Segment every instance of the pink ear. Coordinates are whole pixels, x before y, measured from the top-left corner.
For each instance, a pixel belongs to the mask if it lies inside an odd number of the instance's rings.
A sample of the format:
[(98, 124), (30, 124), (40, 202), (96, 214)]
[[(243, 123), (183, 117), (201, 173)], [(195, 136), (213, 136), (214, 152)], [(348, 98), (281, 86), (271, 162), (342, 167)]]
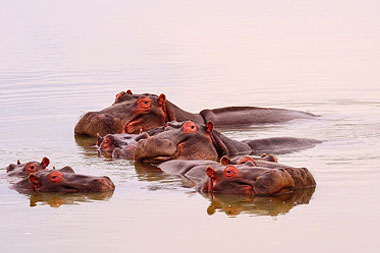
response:
[(158, 99), (159, 103), (159, 106), (165, 105), (164, 104), (166, 100), (166, 96), (164, 94), (160, 94)]
[(104, 139), (98, 132), (97, 135), (97, 141), (96, 145), (99, 146), (100, 146)]
[(215, 170), (211, 167), (209, 167), (206, 169), (206, 173), (208, 177), (213, 178), (215, 177)]
[(131, 90), (129, 88), (126, 92), (127, 94), (132, 95), (133, 94)]
[(231, 161), (229, 157), (225, 155), (221, 158), (220, 163), (225, 166), (227, 165), (230, 165), (231, 163)]
[(214, 123), (211, 121), (207, 121), (206, 125), (207, 129), (208, 134), (209, 133), (213, 130), (214, 126)]
[(43, 170), (44, 169), (49, 165), (50, 161), (47, 157), (43, 157), (43, 158), (41, 162), (43, 166)]
[(39, 181), (37, 177), (34, 173), (30, 173), (28, 178), (31, 183), (35, 186), (38, 186), (39, 185)]

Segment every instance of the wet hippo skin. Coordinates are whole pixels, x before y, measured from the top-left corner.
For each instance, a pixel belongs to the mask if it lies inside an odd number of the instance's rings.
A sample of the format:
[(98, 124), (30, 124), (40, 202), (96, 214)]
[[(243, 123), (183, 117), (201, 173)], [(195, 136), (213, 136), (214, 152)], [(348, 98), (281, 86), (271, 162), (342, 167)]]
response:
[(239, 166), (229, 165), (222, 170), (209, 167), (205, 170), (208, 177), (201, 185), (199, 189), (202, 192), (207, 192), (229, 194), (238, 194), (258, 196), (282, 194), (283, 193), (292, 192), (293, 190), (313, 187), (317, 184), (310, 172), (305, 168), (265, 168), (242, 165)]
[(108, 134), (103, 137), (97, 133), (97, 141), (98, 151), (100, 155), (111, 158), (119, 158), (132, 160), (134, 156), (134, 152), (137, 142), (142, 139), (146, 139), (162, 132), (181, 127), (181, 124), (177, 122), (169, 122), (164, 125), (166, 126), (157, 127), (142, 133), (138, 134), (126, 134), (128, 133), (120, 134)]
[(196, 114), (185, 111), (167, 100), (164, 94), (157, 95), (153, 94), (134, 94), (129, 90), (126, 92), (121, 92), (117, 95), (114, 103), (110, 106), (98, 112), (89, 112), (83, 115), (76, 125), (74, 130), (75, 134), (94, 136), (98, 133), (103, 136), (108, 134), (125, 133), (138, 133), (149, 130), (156, 127), (163, 126), (166, 122), (175, 121), (181, 122), (191, 120), (197, 123), (201, 123), (205, 124), (209, 120), (213, 121), (216, 127), (236, 127), (249, 126), (253, 124), (280, 123), (296, 119), (311, 119), (316, 117), (313, 114), (291, 110), (270, 108), (248, 107), (229, 107), (210, 110), (206, 109)]
[(244, 156), (241, 160), (245, 162), (241, 164), (232, 165), (227, 162), (228, 158), (223, 157), (220, 164), (214, 161), (198, 160), (173, 160), (162, 163), (157, 167), (164, 172), (173, 175), (177, 175), (196, 182), (203, 181), (198, 187), (199, 191), (206, 193), (240, 194), (245, 195), (275, 195), (293, 191), (293, 190), (313, 187), (317, 184), (308, 169), (304, 168), (296, 168), (284, 164), (280, 164), (275, 162), (267, 161), (257, 158), (256, 162), (261, 163), (259, 167), (249, 161)]
[(218, 160), (224, 155), (232, 156), (253, 154), (270, 153), (282, 153), (291, 152), (312, 147), (321, 142), (317, 140), (302, 138), (281, 137), (253, 140), (238, 141), (227, 137), (217, 131), (213, 130), (213, 123), (209, 120), (206, 126), (201, 124), (197, 124), (191, 121), (186, 121), (178, 128), (163, 132), (149, 138), (140, 140), (137, 144), (134, 153), (134, 159), (138, 161), (157, 163), (173, 159), (196, 160)]
[(23, 179), (14, 185), (14, 188), (19, 191), (24, 193), (43, 192), (58, 192), (65, 193), (88, 192), (88, 193), (95, 192), (101, 192), (112, 191), (115, 187), (111, 179), (105, 176), (103, 177), (99, 177), (76, 174), (71, 167), (67, 166), (59, 170), (50, 170), (38, 171), (38, 172), (29, 174), (29, 176)]
[(48, 165), (49, 165), (50, 161), (47, 157), (44, 157), (41, 162), (33, 161), (32, 161), (25, 163), (21, 163), (19, 159), (16, 164), (9, 164), (6, 169), (7, 171), (7, 175), (11, 177), (25, 177), (29, 175), (30, 173), (34, 173), (40, 171), (45, 170)]

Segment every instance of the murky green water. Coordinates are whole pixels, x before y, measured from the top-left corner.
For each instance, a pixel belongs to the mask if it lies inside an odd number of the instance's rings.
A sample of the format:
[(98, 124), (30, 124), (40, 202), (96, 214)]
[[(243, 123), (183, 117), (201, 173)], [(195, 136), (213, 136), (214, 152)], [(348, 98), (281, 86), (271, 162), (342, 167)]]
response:
[[(380, 209), (379, 199), (380, 189), (380, 75), (380, 29), (379, 2), (373, 1), (319, 1), (314, 3), (289, 0), (275, 3), (219, 1), (92, 1), (5, 1), (0, 11), (1, 50), (0, 73), (0, 230), (1, 252), (66, 252), (87, 250), (97, 251), (167, 251), (202, 252), (208, 250), (223, 252), (232, 251), (299, 252), (303, 251), (376, 252)], [(239, 139), (284, 136), (317, 138), (326, 142), (312, 149), (279, 156), (280, 161), (291, 165), (308, 167), (315, 177), (318, 185), (315, 191), (298, 192), (283, 199), (274, 198), (248, 199), (219, 196), (209, 199), (193, 191), (189, 182), (121, 160), (109, 160), (98, 157), (93, 139), (74, 138), (73, 131), (75, 123), (84, 112), (104, 108), (112, 103), (117, 92), (129, 89), (136, 93), (165, 93), (168, 99), (189, 111), (233, 105), (267, 106), (301, 110), (321, 115), (317, 121), (294, 121), (286, 124), (261, 126), (246, 130), (226, 130), (224, 134)], [(10, 188), (12, 181), (6, 178), (5, 167), (17, 161), (39, 160), (46, 155), (57, 168), (70, 164), (78, 173), (110, 176), (116, 185), (115, 193), (106, 195), (23, 195)]]

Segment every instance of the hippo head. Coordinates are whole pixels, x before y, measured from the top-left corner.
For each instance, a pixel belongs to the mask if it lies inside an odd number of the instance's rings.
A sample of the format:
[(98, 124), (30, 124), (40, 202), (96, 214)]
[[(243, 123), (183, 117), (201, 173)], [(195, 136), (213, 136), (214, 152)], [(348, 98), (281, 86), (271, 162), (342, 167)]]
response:
[(33, 161), (25, 163), (21, 163), (19, 159), (16, 164), (9, 164), (7, 168), (6, 169), (9, 177), (10, 176), (16, 176), (21, 177), (29, 175), (31, 173), (35, 173), (39, 171), (45, 170), (45, 168), (49, 165), (50, 161), (47, 157), (44, 157), (41, 162)]
[(96, 112), (88, 112), (80, 119), (75, 128), (74, 133), (94, 136), (98, 133), (103, 136), (110, 133), (138, 133), (149, 130), (156, 127), (161, 126), (168, 122), (169, 114), (167, 111), (166, 98), (164, 94), (158, 96), (153, 94), (134, 94), (129, 90), (126, 92), (121, 92), (116, 95), (115, 102), (109, 107), (103, 110)]
[(216, 170), (211, 167), (206, 168), (206, 173), (208, 177), (206, 181), (202, 185), (200, 190), (203, 192), (217, 193), (230, 194), (239, 194), (252, 195), (254, 194), (253, 187), (256, 178), (253, 176), (257, 173), (250, 175), (249, 170), (253, 171), (251, 165), (247, 168), (243, 169), (231, 165), (222, 170)]
[(171, 128), (157, 135), (151, 137), (147, 139), (141, 140), (137, 143), (134, 156), (135, 161), (150, 162), (156, 163), (174, 159), (191, 160), (217, 160), (218, 156), (218, 150), (215, 145), (216, 141), (213, 136), (213, 124), (210, 120), (205, 127), (204, 125), (197, 124), (191, 121), (182, 122), (179, 128)]
[(115, 186), (109, 177), (98, 177), (76, 174), (72, 168), (67, 166), (59, 170), (48, 170), (36, 172), (31, 174), (26, 178), (15, 184), (14, 188), (21, 191), (32, 192), (59, 192), (64, 193), (87, 192), (102, 192), (114, 190)]
[(147, 139), (150, 135), (146, 132), (139, 134), (108, 134), (103, 137), (98, 134), (97, 139), (96, 145), (98, 145), (98, 150), (100, 154), (106, 157), (113, 157), (116, 155), (117, 158), (121, 158), (118, 154), (124, 150), (128, 150), (128, 152), (132, 154), (131, 159), (133, 158), (133, 153), (137, 142), (142, 139)]

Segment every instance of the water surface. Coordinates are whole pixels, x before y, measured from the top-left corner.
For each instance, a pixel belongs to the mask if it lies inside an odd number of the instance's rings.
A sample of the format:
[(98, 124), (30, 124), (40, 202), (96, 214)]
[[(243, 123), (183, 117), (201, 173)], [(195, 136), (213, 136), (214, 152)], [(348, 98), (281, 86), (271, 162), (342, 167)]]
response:
[[(379, 221), (380, 167), (380, 80), (378, 71), (380, 64), (380, 4), (376, 1), (326, 1), (310, 2), (290, 0), (278, 2), (244, 1), (94, 1), (72, 1), (56, 2), (40, 1), (5, 1), (0, 11), (1, 51), (0, 72), (0, 212), (2, 252), (22, 252), (26, 249), (37, 252), (84, 250), (99, 251), (232, 251), (313, 251), (376, 252)], [(226, 135), (238, 139), (284, 136), (316, 138), (326, 142), (312, 149), (278, 156), (280, 162), (309, 168), (318, 184), (314, 192), (300, 192), (282, 199), (274, 198), (250, 199), (215, 196), (211, 199), (194, 192), (190, 184), (176, 177), (134, 165), (131, 161), (98, 158), (93, 139), (74, 138), (73, 127), (83, 113), (111, 105), (117, 92), (128, 89), (136, 93), (165, 93), (168, 99), (188, 111), (197, 112), (203, 109), (234, 105), (244, 105), (285, 108), (311, 112), (322, 116), (315, 121), (297, 120), (285, 124), (256, 126), (249, 129), (223, 130)], [(68, 164), (82, 174), (109, 175), (116, 185), (115, 193), (108, 195), (23, 195), (10, 188), (11, 182), (5, 177), (5, 166), (16, 161), (40, 160), (46, 155), (58, 169)]]

